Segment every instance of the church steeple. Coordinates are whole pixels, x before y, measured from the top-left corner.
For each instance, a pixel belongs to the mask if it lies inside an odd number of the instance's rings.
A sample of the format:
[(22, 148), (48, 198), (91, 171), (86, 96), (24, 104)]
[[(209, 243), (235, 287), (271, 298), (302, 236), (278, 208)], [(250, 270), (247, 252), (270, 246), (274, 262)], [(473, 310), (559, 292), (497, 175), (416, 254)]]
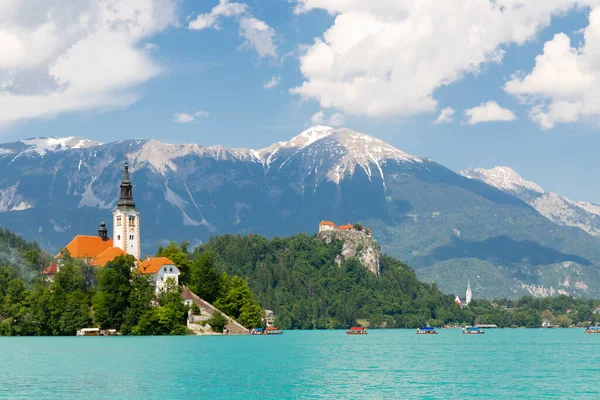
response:
[(113, 212), (113, 246), (119, 248), (138, 259), (140, 258), (140, 251), (141, 247), (140, 236), (140, 213), (136, 208), (133, 200), (132, 185), (129, 174), (129, 166), (125, 161), (123, 180), (120, 186), (120, 197), (117, 206)]
[(122, 182), (120, 186), (120, 197), (117, 207), (130, 207), (135, 208), (135, 202), (133, 201), (132, 186), (129, 176), (129, 169), (127, 161), (125, 161), (124, 168), (124, 177)]
[(466, 292), (466, 303), (467, 305), (471, 302), (472, 298), (472, 292), (470, 286), (470, 280), (468, 280), (468, 286)]

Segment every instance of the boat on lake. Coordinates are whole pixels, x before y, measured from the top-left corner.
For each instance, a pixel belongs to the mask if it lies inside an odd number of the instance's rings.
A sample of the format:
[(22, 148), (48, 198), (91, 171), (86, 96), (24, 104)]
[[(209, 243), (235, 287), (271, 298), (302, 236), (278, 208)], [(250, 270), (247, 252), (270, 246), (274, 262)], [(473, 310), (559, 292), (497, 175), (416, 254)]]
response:
[(423, 327), (417, 328), (417, 334), (438, 334), (434, 327), (424, 326), (426, 327)]
[(268, 327), (265, 329), (265, 333), (268, 335), (279, 335), (284, 333), (283, 331), (276, 327)]
[(585, 333), (600, 333), (600, 326), (591, 326), (587, 328), (586, 327)]
[(352, 327), (345, 333), (350, 334), (357, 335), (362, 335), (367, 334), (367, 332), (366, 328), (362, 327)]
[(485, 332), (481, 330), (481, 328), (480, 327), (468, 326), (463, 329), (462, 334), (484, 334)]
[(98, 328), (83, 328), (79, 330), (76, 333), (77, 336), (99, 336), (100, 334), (100, 329)]

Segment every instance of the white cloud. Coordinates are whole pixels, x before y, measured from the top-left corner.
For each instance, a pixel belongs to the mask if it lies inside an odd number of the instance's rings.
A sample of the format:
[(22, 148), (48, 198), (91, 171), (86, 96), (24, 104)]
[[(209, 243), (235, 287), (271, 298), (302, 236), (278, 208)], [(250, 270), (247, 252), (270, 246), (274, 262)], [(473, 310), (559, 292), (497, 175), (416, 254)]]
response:
[(273, 57), (276, 55), (276, 47), (274, 43), (275, 31), (264, 22), (255, 18), (249, 17), (245, 17), (240, 20), (240, 36), (245, 39), (243, 46), (249, 48), (254, 48), (260, 57), (270, 56)]
[(455, 113), (455, 110), (450, 107), (445, 107), (445, 108), (441, 110), (440, 114), (434, 122), (434, 124), (438, 124), (451, 122), (453, 121), (453, 117)]
[(269, 81), (263, 84), (263, 88), (266, 89), (271, 89), (276, 87), (279, 85), (281, 78), (280, 76), (273, 76)]
[(507, 109), (501, 107), (494, 101), (488, 101), (490, 102), (483, 103), (479, 106), (465, 110), (465, 117), (467, 117), (467, 123), (472, 125), (485, 122), (504, 121), (512, 121), (517, 119), (513, 112)]
[(228, 0), (220, 0), (218, 5), (213, 8), (210, 13), (199, 15), (188, 23), (188, 28), (192, 30), (201, 30), (211, 28), (220, 29), (220, 21), (222, 17), (237, 17), (239, 24), (239, 35), (245, 40), (240, 48), (249, 49), (254, 49), (261, 58), (266, 56), (275, 57), (277, 49), (275, 42), (275, 31), (263, 21), (255, 18), (250, 14), (246, 5), (242, 3), (231, 2)]
[(82, 0), (75, 2), (68, 0), (49, 0), (36, 2), (36, 6), (32, 7), (31, 3), (17, 0), (3, 0), (0, 4), (0, 88), (0, 124), (6, 124), (21, 120), (43, 117), (51, 117), (61, 113), (94, 109), (108, 109), (127, 106), (140, 98), (134, 87), (158, 75), (161, 69), (144, 49), (145, 39), (159, 32), (176, 21), (176, 8), (173, 0)]
[(436, 110), (437, 104), (434, 94), (436, 89), (460, 80), (465, 75), (479, 72), (483, 65), (500, 62), (506, 47), (511, 44), (521, 45), (534, 38), (541, 29), (549, 25), (553, 16), (570, 10), (577, 5), (586, 6), (599, 0), (405, 0), (346, 0), (298, 0), (296, 12), (307, 12), (314, 9), (323, 9), (335, 16), (333, 24), (323, 35), (306, 48), (300, 60), (304, 83), (290, 91), (305, 98), (318, 101), (322, 108), (334, 108), (348, 114), (378, 117), (411, 115)]
[(325, 111), (321, 110), (314, 114), (311, 118), (311, 125), (325, 125), (333, 127), (342, 127), (345, 123), (345, 115), (342, 113), (333, 113), (329, 115), (326, 115)]
[(206, 111), (201, 110), (199, 111), (194, 112), (196, 113), (191, 114), (183, 112), (178, 112), (174, 113), (173, 118), (174, 122), (182, 124), (190, 123), (194, 121), (198, 118), (203, 118), (207, 117), (211, 114), (210, 113)]
[(542, 129), (550, 129), (561, 123), (576, 122), (600, 116), (600, 8), (595, 8), (589, 15), (589, 25), (583, 30), (585, 43), (579, 48), (572, 47), (569, 37), (563, 33), (555, 35), (552, 40), (545, 43), (543, 53), (536, 57), (536, 62), (531, 72), (524, 76), (515, 75), (504, 87), (505, 91), (518, 97), (525, 103), (533, 104), (529, 114), (530, 119), (539, 124)]
[(219, 21), (221, 17), (228, 17), (237, 16), (246, 13), (247, 9), (246, 5), (242, 3), (231, 2), (228, 0), (220, 0), (218, 5), (213, 8), (210, 13), (198, 15), (196, 18), (190, 21), (188, 27), (192, 30), (200, 30), (212, 27), (220, 29)]

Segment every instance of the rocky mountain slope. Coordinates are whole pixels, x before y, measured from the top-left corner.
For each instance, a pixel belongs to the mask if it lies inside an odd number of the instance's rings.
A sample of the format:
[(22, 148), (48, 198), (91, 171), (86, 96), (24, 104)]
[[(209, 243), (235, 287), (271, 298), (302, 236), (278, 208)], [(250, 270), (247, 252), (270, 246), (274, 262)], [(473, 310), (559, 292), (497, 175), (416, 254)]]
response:
[(533, 182), (525, 180), (515, 171), (507, 167), (500, 166), (492, 169), (472, 168), (459, 171), (463, 176), (481, 181), (519, 198), (531, 205), (541, 214), (550, 220), (560, 225), (577, 227), (593, 235), (600, 235), (600, 206), (589, 202), (573, 201), (555, 192), (546, 192), (538, 185)]
[(255, 233), (270, 236), (285, 236), (301, 232), (316, 233), (320, 220), (331, 220), (339, 224), (359, 221), (370, 227), (382, 250), (415, 267), (422, 280), (434, 281), (446, 292), (462, 293), (469, 278), (476, 296), (515, 296), (528, 293), (559, 292), (585, 296), (600, 295), (600, 278), (597, 273), (600, 257), (599, 239), (578, 228), (559, 225), (539, 214), (526, 197), (456, 173), (429, 159), (410, 155), (376, 138), (349, 130), (316, 126), (287, 141), (276, 143), (263, 149), (231, 149), (220, 146), (207, 147), (194, 144), (168, 144), (153, 140), (131, 140), (102, 144), (79, 138), (38, 138), (0, 145), (0, 224), (53, 251), (66, 244), (75, 234), (94, 234), (102, 218), (107, 219), (116, 203), (123, 162), (129, 160), (136, 203), (142, 214), (141, 224), (143, 252), (151, 254), (159, 243), (185, 240), (195, 245), (221, 233)]
[(380, 270), (381, 252), (380, 247), (376, 241), (362, 232), (356, 231), (321, 231), (316, 236), (325, 243), (330, 244), (335, 240), (339, 240), (344, 242), (341, 252), (336, 259), (336, 263), (339, 265), (344, 261), (350, 258), (357, 258), (363, 266), (377, 277), (380, 277), (381, 269)]

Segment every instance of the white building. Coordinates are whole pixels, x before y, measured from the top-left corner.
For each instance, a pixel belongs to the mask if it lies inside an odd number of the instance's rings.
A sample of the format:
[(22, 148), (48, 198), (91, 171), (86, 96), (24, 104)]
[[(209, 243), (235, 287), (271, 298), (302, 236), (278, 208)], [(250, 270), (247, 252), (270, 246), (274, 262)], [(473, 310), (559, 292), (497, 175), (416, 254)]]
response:
[(470, 286), (470, 281), (469, 279), (468, 284), (468, 285), (465, 296), (456, 296), (455, 301), (455, 303), (461, 306), (462, 307), (468, 306), (472, 300), (472, 292)]
[(337, 227), (336, 226), (333, 222), (327, 221), (321, 221), (321, 223), (319, 225), (319, 232), (328, 231), (332, 231), (336, 230)]
[(124, 177), (120, 187), (120, 198), (116, 208), (113, 212), (113, 238), (114, 247), (120, 248), (127, 253), (139, 260), (141, 255), (140, 236), (140, 213), (136, 208), (132, 193), (132, 185), (129, 176), (129, 169), (126, 161), (124, 168)]
[(178, 285), (179, 284), (178, 279), (180, 272), (174, 263), (166, 257), (155, 257), (153, 258), (148, 258), (139, 264), (138, 271), (141, 273), (150, 275), (153, 283), (155, 286), (155, 291), (158, 295), (165, 287), (168, 279), (173, 279), (174, 283)]

